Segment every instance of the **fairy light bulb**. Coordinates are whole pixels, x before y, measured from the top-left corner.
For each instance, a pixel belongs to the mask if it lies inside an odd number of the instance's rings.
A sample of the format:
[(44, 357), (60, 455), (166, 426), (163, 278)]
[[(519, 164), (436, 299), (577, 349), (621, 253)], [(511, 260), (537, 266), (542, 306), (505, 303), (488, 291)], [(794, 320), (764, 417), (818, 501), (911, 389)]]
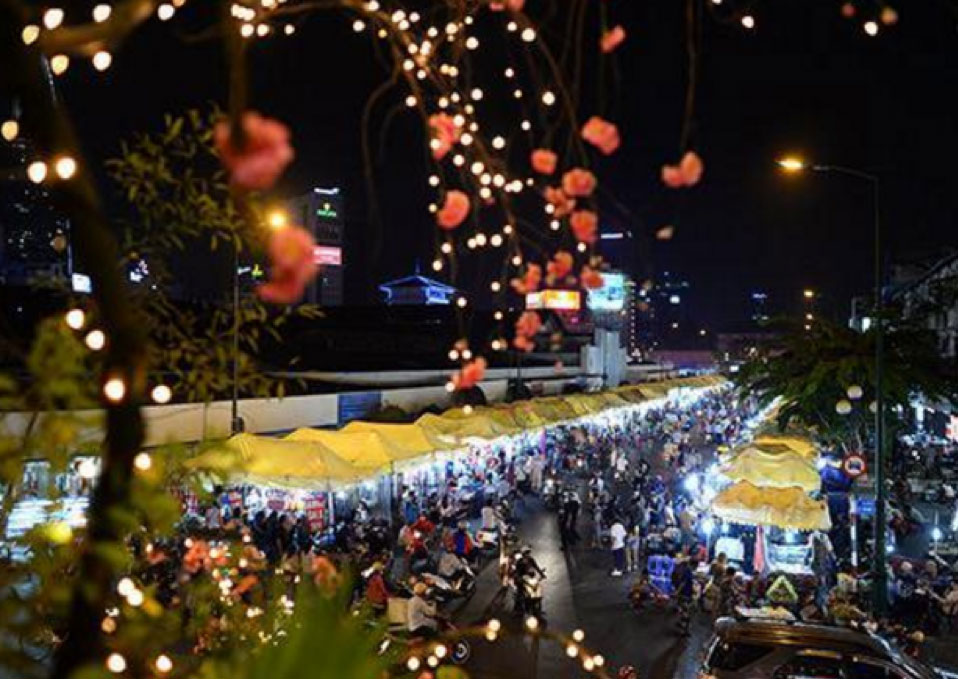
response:
[(384, 28), (380, 28), (377, 32), (377, 37), (381, 39), (385, 39), (387, 37), (388, 33), (386, 29)]
[(118, 674), (124, 672), (127, 666), (127, 663), (124, 657), (118, 653), (112, 653), (107, 658), (105, 663), (108, 670), (113, 673)]
[(533, 616), (529, 616), (525, 621), (526, 628), (530, 631), (536, 631), (539, 627), (539, 622), (537, 618)]
[(112, 7), (107, 4), (98, 4), (93, 8), (92, 15), (93, 18), (96, 23), (101, 23), (109, 19), (112, 13)]
[(504, 316), (503, 312), (501, 311), (495, 311), (494, 316), (495, 320), (502, 320)]
[(466, 242), (467, 248), (471, 249), (475, 249), (477, 246), (476, 240), (474, 237), (470, 237)]
[(83, 326), (85, 322), (85, 313), (82, 309), (74, 308), (67, 312), (64, 317), (67, 326), (74, 330), (80, 330)]
[(745, 14), (741, 19), (741, 23), (743, 27), (749, 30), (753, 29), (755, 26), (755, 18), (750, 14)]
[(470, 93), (471, 99), (478, 101), (483, 98), (483, 93), (482, 89), (477, 87), (472, 89)]
[(451, 244), (447, 242), (446, 242), (441, 245), (441, 251), (446, 254), (447, 254), (451, 253), (453, 248)]
[(428, 179), (428, 181), (429, 185), (435, 187), (439, 186), (440, 182), (440, 178), (436, 175), (431, 175)]
[(480, 177), (480, 183), (485, 186), (488, 186), (492, 181), (491, 175), (487, 173), (483, 173)]
[(473, 135), (468, 132), (464, 132), (460, 137), (460, 143), (464, 146), (469, 146), (473, 143), (474, 139)]
[(57, 29), (63, 22), (65, 14), (62, 8), (51, 8), (45, 11), (42, 18), (43, 25), (49, 30)]
[(514, 32), (518, 29), (518, 25), (515, 21), (512, 21), (508, 22), (506, 27), (509, 32)]
[(584, 242), (580, 242), (577, 246), (577, 250), (581, 253), (583, 253), (587, 251), (587, 246)]
[(55, 75), (60, 75), (66, 71), (69, 68), (70, 60), (68, 56), (61, 54), (53, 56), (50, 60), (50, 65), (51, 69)]
[(865, 33), (871, 37), (877, 36), (879, 29), (878, 22), (873, 21), (867, 21), (863, 26)]
[(501, 290), (501, 283), (498, 281), (494, 281), (490, 284), (490, 288), (492, 292), (497, 292)]
[(85, 343), (88, 348), (93, 351), (98, 351), (103, 349), (106, 343), (106, 335), (102, 330), (96, 329), (88, 333), (85, 338)]
[(434, 271), (438, 272), (442, 270), (443, 266), (443, 262), (439, 259), (437, 257), (432, 263), (432, 267)]
[(503, 243), (503, 237), (499, 234), (495, 234), (490, 238), (490, 242), (493, 247), (500, 247)]
[(175, 9), (172, 4), (164, 3), (157, 6), (157, 14), (158, 18), (162, 21), (166, 21), (172, 18), (175, 13)]
[(75, 175), (77, 168), (77, 162), (71, 157), (67, 156), (63, 156), (55, 160), (54, 169), (57, 175), (60, 179), (67, 180), (71, 178)]
[(481, 246), (480, 247), (485, 245), (487, 241), (487, 236), (483, 233), (478, 233), (475, 237), (477, 245)]
[(488, 200), (492, 198), (492, 193), (491, 189), (487, 186), (480, 187), (479, 193), (480, 197), (484, 200)]
[(458, 167), (464, 166), (465, 161), (465, 157), (461, 154), (456, 154), (453, 158), (453, 164)]
[(572, 639), (578, 643), (582, 643), (585, 639), (585, 635), (584, 631), (580, 629), (577, 629), (572, 632)]
[(455, 391), (455, 384), (451, 381), (450, 381), (446, 383), (444, 387), (447, 392), (451, 393)]
[(471, 172), (475, 175), (479, 175), (483, 172), (485, 165), (480, 161), (476, 161), (472, 163), (470, 168)]
[(547, 90), (542, 95), (541, 99), (544, 105), (551, 106), (555, 104), (556, 100), (555, 94), (551, 91)]
[(535, 41), (536, 37), (536, 32), (532, 27), (527, 27), (521, 32), (520, 36), (523, 41), (529, 43)]
[(352, 28), (354, 32), (358, 33), (362, 32), (365, 28), (365, 22), (360, 19), (355, 19), (352, 25)]
[(293, 35), (295, 32), (295, 26), (291, 24), (288, 24), (284, 26), (284, 33), (287, 35)]
[(107, 400), (114, 402), (119, 402), (126, 396), (126, 386), (124, 381), (119, 377), (112, 377), (103, 384), (103, 393)]
[(156, 386), (155, 386), (151, 392), (151, 397), (156, 404), (166, 404), (172, 399), (172, 391), (170, 387), (166, 385), (161, 384)]
[(46, 179), (48, 171), (47, 165), (42, 161), (35, 161), (27, 167), (27, 175), (31, 182), (38, 184), (42, 183)]
[(418, 102), (417, 98), (413, 95), (408, 95), (405, 100), (406, 106), (412, 108), (416, 107)]
[(501, 136), (495, 136), (492, 141), (492, 145), (494, 149), (500, 150), (506, 146), (506, 140)]
[(595, 665), (592, 658), (585, 657), (582, 662), (583, 669), (589, 672), (595, 669)]
[(95, 69), (102, 72), (108, 69), (112, 63), (112, 56), (108, 51), (102, 50), (95, 53), (92, 59), (92, 63)]
[(134, 466), (141, 471), (148, 471), (152, 466), (152, 460), (150, 455), (145, 452), (140, 452), (134, 459)]
[(144, 595), (142, 591), (135, 588), (126, 598), (128, 604), (133, 607), (138, 607), (142, 605), (145, 599)]
[(511, 261), (513, 265), (519, 267), (522, 263), (522, 257), (519, 255), (515, 255), (512, 259)]
[(77, 465), (77, 474), (82, 478), (88, 480), (94, 479), (97, 474), (97, 466), (93, 459), (85, 458)]
[(430, 203), (428, 207), (428, 211), (431, 213), (436, 213), (438, 210), (438, 206), (434, 203)]
[(33, 24), (31, 24), (24, 27), (21, 32), (21, 39), (25, 45), (31, 45), (39, 38), (40, 32), (40, 27)]
[(550, 228), (554, 231), (558, 231), (560, 228), (561, 224), (558, 220), (554, 219), (550, 221)]
[(513, 97), (517, 99), (521, 99), (523, 95), (523, 94), (522, 90), (517, 88), (513, 92)]
[(127, 597), (136, 589), (134, 582), (129, 577), (124, 577), (117, 583), (117, 592), (120, 596)]
[(514, 228), (511, 224), (507, 224), (503, 226), (503, 233), (507, 235), (511, 235), (513, 232)]
[(164, 654), (157, 657), (154, 663), (154, 666), (159, 673), (164, 674), (169, 673), (173, 667), (173, 662), (169, 657)]
[(566, 655), (571, 658), (575, 658), (578, 654), (579, 650), (577, 646), (573, 644), (569, 644), (566, 648)]
[(456, 303), (459, 308), (463, 308), (467, 306), (468, 302), (466, 298), (464, 297), (459, 297), (456, 302)]
[(605, 664), (605, 658), (601, 655), (595, 655), (592, 659), (595, 667), (603, 667)]
[(523, 131), (529, 131), (531, 128), (531, 122), (527, 120), (523, 120), (520, 126)]
[(443, 96), (444, 97), (440, 97), (437, 103), (440, 108), (447, 108), (449, 105), (449, 100), (447, 97)]
[(270, 28), (268, 24), (262, 23), (256, 26), (256, 34), (260, 37), (264, 37), (269, 34)]
[(245, 38), (249, 38), (253, 36), (255, 32), (255, 29), (253, 25), (248, 23), (244, 23), (240, 28), (240, 32), (241, 36)]

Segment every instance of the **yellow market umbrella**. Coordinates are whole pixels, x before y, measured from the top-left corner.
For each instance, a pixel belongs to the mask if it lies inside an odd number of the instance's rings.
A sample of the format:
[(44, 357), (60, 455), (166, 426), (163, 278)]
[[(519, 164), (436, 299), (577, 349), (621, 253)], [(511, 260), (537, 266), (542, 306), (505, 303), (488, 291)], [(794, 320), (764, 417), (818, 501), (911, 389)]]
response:
[(402, 458), (401, 452), (393, 449), (375, 432), (337, 431), (308, 428), (301, 428), (283, 438), (287, 441), (295, 441), (320, 443), (340, 458), (359, 468), (376, 472), (387, 470), (391, 463)]
[(336, 455), (319, 443), (261, 437), (245, 433), (233, 436), (221, 446), (211, 449), (188, 461), (187, 466), (194, 469), (218, 473), (227, 477), (232, 482), (282, 488), (307, 489), (328, 489), (330, 485), (355, 483), (369, 475), (368, 470), (359, 469)]
[(785, 529), (808, 530), (829, 530), (831, 526), (827, 506), (824, 500), (814, 500), (799, 488), (760, 488), (746, 481), (741, 481), (720, 492), (712, 501), (712, 512), (718, 517), (730, 522), (754, 525), (770, 525)]
[(403, 460), (410, 459), (430, 454), (437, 451), (449, 449), (449, 445), (441, 440), (419, 425), (411, 423), (383, 423), (354, 420), (343, 427), (340, 431), (345, 432), (372, 432), (377, 434), (389, 444), (390, 451), (399, 454)]
[(782, 446), (788, 448), (809, 461), (814, 461), (818, 456), (818, 450), (814, 444), (810, 439), (798, 436), (767, 434), (758, 437), (754, 439), (754, 443), (759, 446), (764, 448), (770, 446)]
[(757, 445), (750, 445), (733, 451), (732, 455), (723, 466), (722, 473), (734, 481), (747, 481), (758, 487), (779, 488), (798, 487), (807, 492), (814, 492), (820, 490), (821, 484), (819, 472), (808, 460), (792, 450), (783, 446), (768, 448)]

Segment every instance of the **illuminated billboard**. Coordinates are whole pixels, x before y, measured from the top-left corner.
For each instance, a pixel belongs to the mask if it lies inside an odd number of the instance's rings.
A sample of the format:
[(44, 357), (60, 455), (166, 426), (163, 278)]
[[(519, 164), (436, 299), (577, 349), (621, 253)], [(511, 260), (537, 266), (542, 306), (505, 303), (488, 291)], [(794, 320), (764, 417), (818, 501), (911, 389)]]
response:
[(342, 266), (342, 249), (339, 247), (318, 245), (320, 246), (314, 246), (314, 261), (320, 265)]
[(602, 273), (603, 284), (600, 288), (588, 290), (587, 306), (594, 311), (620, 311), (624, 309), (626, 297), (626, 279), (624, 274), (618, 273)]
[(540, 291), (526, 294), (526, 308), (532, 310), (538, 310), (542, 309), (560, 311), (578, 311), (581, 307), (580, 291), (574, 290), (567, 290), (548, 289)]

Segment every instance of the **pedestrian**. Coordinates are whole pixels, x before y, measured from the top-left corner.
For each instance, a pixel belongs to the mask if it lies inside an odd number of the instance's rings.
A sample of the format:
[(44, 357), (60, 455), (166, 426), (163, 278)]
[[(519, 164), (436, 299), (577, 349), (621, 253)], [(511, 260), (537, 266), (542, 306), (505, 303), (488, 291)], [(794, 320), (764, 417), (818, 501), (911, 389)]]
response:
[(633, 523), (626, 540), (626, 563), (628, 572), (633, 572), (638, 570), (641, 562), (641, 529), (638, 523)]
[(611, 549), (613, 557), (614, 567), (611, 573), (612, 577), (622, 577), (625, 567), (625, 553), (627, 532), (620, 518), (616, 517), (613, 522), (610, 531)]

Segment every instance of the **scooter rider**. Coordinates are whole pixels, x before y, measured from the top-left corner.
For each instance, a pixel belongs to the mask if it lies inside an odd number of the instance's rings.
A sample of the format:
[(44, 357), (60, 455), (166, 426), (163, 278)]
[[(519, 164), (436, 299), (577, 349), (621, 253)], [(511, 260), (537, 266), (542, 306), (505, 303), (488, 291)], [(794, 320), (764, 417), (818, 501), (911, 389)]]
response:
[(534, 577), (545, 578), (545, 572), (538, 564), (532, 555), (532, 551), (531, 546), (527, 545), (523, 547), (518, 556), (513, 567), (513, 581), (515, 588), (515, 596), (516, 598), (515, 607), (517, 611), (522, 611), (526, 610), (524, 578), (529, 577)]

